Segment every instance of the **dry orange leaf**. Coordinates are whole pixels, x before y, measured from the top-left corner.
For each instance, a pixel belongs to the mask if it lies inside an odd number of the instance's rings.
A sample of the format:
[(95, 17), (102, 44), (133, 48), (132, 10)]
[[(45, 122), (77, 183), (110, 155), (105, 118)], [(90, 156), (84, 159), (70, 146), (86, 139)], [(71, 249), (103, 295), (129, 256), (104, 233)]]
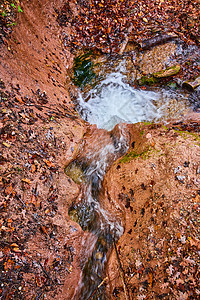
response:
[(181, 235), (178, 231), (177, 234), (178, 239), (181, 239)]
[(31, 167), (31, 171), (33, 174), (36, 170), (36, 167), (33, 163)]
[(11, 269), (14, 263), (11, 259), (8, 259), (8, 261), (4, 263), (4, 270), (7, 271), (9, 269)]
[(19, 253), (22, 251), (17, 247), (14, 247), (13, 250), (14, 252)]
[(40, 226), (40, 227), (43, 233), (48, 234), (47, 228), (45, 226), (41, 225)]
[(43, 159), (43, 160), (48, 167), (56, 168), (55, 167), (55, 165), (51, 162), (45, 159)]
[(8, 196), (12, 191), (13, 189), (12, 185), (10, 185), (6, 187), (5, 192)]
[(3, 142), (3, 145), (9, 148), (11, 145), (6, 142)]
[(31, 181), (29, 179), (25, 178), (23, 179), (22, 180), (22, 181), (27, 183), (30, 184), (31, 184)]
[(16, 243), (12, 243), (11, 246), (12, 247), (19, 247)]
[(15, 98), (19, 103), (23, 104), (24, 103), (21, 98), (22, 97), (16, 96)]
[(153, 279), (152, 273), (149, 273), (149, 283), (150, 289), (152, 287)]

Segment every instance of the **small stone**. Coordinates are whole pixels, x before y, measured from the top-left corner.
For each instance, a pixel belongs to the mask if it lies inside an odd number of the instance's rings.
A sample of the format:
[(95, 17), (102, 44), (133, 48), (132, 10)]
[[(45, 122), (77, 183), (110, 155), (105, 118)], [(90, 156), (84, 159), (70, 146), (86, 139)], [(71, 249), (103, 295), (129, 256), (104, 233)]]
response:
[(151, 138), (151, 134), (149, 132), (146, 136), (147, 139), (150, 139)]
[(174, 174), (176, 174), (180, 172), (182, 168), (183, 167), (179, 166), (178, 167), (174, 169)]
[(154, 73), (153, 76), (156, 78), (163, 78), (175, 75), (180, 71), (181, 67), (178, 65), (171, 67), (164, 70), (163, 71)]
[(97, 260), (101, 260), (103, 258), (103, 254), (101, 252), (97, 252), (96, 254), (96, 258)]
[(184, 183), (185, 176), (178, 175), (177, 174), (176, 179), (182, 183)]

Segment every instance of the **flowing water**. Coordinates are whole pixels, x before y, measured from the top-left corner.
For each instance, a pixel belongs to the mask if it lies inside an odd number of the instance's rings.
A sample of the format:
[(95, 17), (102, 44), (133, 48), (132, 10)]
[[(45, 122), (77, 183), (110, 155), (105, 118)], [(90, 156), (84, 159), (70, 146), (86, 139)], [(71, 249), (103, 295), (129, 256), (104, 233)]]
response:
[[(125, 125), (120, 125), (119, 127), (117, 136), (107, 135), (104, 139), (105, 132), (102, 132), (95, 141), (94, 147), (88, 151), (86, 156), (79, 158), (68, 166), (64, 172), (73, 178), (73, 173), (76, 169), (76, 179), (74, 178), (76, 182), (81, 183), (81, 197), (78, 203), (71, 206), (69, 210), (69, 214), (73, 220), (79, 223), (83, 230), (87, 230), (94, 233), (97, 237), (97, 241), (93, 250), (92, 255), (86, 264), (83, 270), (83, 280), (80, 288), (81, 292), (77, 299), (89, 299), (92, 293), (105, 276), (104, 271), (104, 267), (113, 244), (113, 240), (117, 241), (124, 231), (122, 221), (116, 220), (114, 216), (109, 213), (101, 206), (100, 195), (100, 191), (102, 191), (102, 183), (105, 173), (115, 160), (122, 155), (128, 150), (128, 138), (125, 133)], [(92, 299), (106, 299), (103, 291), (104, 287), (101, 287)]]
[[(83, 270), (83, 278), (78, 299), (89, 299), (94, 291), (105, 277), (104, 268), (113, 244), (113, 240), (117, 240), (123, 233), (123, 225), (121, 221), (116, 219), (101, 207), (100, 194), (102, 195), (102, 183), (105, 173), (116, 159), (124, 154), (128, 149), (129, 142), (127, 137), (124, 123), (134, 123), (144, 121), (161, 121), (166, 122), (171, 119), (181, 117), (188, 109), (189, 105), (188, 96), (186, 93), (167, 88), (163, 89), (146, 90), (138, 89), (128, 83), (124, 65), (122, 61), (113, 72), (109, 72), (101, 78), (93, 88), (87, 89), (87, 92), (80, 92), (77, 102), (77, 108), (82, 118), (92, 124), (96, 124), (98, 128), (102, 128), (108, 130), (112, 130), (116, 124), (120, 124), (117, 136), (112, 133), (107, 133), (109, 139), (96, 138), (94, 145), (84, 156), (80, 154), (75, 161), (70, 164), (66, 169), (66, 173), (74, 179), (77, 183), (81, 184), (81, 196), (78, 203), (72, 205), (69, 210), (69, 214), (73, 220), (79, 223), (83, 229), (93, 232), (97, 237), (97, 241), (94, 247), (92, 255), (86, 264)], [(106, 299), (103, 286), (102, 285), (91, 299)]]
[(107, 130), (112, 130), (117, 123), (134, 123), (146, 121), (152, 122), (153, 121), (157, 122), (159, 121), (166, 122), (170, 120), (179, 118), (189, 111), (190, 103), (188, 99), (188, 94), (182, 90), (178, 90), (170, 88), (159, 88), (152, 90), (147, 90), (137, 89), (128, 83), (127, 79), (126, 64), (122, 61), (112, 73), (107, 73), (109, 74), (99, 81), (97, 85), (86, 93), (79, 93), (77, 108), (82, 118), (92, 124), (97, 124), (97, 128), (103, 128)]

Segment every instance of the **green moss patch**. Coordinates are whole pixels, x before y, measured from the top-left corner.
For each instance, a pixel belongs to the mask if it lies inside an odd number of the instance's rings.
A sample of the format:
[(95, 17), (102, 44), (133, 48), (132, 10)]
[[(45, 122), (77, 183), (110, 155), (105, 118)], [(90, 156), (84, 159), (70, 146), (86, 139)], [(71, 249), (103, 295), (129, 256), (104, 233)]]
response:
[(94, 64), (92, 60), (92, 55), (91, 51), (88, 52), (75, 58), (74, 63), (73, 72), (73, 76), (72, 80), (76, 86), (83, 87), (87, 84), (90, 83), (95, 79), (96, 75), (94, 71)]
[(174, 66), (173, 66), (159, 72), (153, 73), (153, 77), (158, 78), (163, 78), (175, 75), (180, 71), (181, 67), (178, 65)]
[(145, 157), (146, 159), (146, 157), (151, 150), (149, 147), (148, 149), (143, 151), (139, 153), (136, 152), (138, 151), (132, 151), (128, 153), (119, 160), (119, 163), (127, 163), (134, 159), (136, 159), (140, 157), (144, 159)]

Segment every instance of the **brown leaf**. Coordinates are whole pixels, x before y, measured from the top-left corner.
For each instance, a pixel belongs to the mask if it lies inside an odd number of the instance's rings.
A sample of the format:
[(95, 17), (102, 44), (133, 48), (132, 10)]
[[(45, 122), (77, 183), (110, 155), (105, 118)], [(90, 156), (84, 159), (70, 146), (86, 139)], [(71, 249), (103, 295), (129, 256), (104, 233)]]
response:
[(33, 163), (31, 167), (31, 171), (33, 174), (36, 170), (36, 167)]
[(9, 246), (14, 247), (20, 247), (15, 243), (13, 243)]
[(29, 179), (25, 178), (23, 178), (22, 181), (27, 183), (30, 184), (31, 184), (31, 181)]
[(7, 271), (7, 270), (12, 268), (14, 264), (14, 262), (10, 259), (8, 259), (8, 261), (4, 263), (4, 270)]
[(48, 234), (47, 227), (42, 225), (40, 225), (41, 231), (46, 234)]
[(193, 239), (190, 239), (190, 243), (192, 247), (193, 246), (197, 247), (198, 250), (200, 250), (200, 240), (195, 238), (191, 238)]
[(24, 103), (22, 99), (20, 98), (22, 97), (16, 96), (15, 99), (16, 100), (20, 103), (23, 104)]
[(43, 160), (47, 166), (51, 168), (55, 168), (55, 165), (51, 162), (45, 159), (43, 159)]
[(8, 196), (12, 191), (13, 189), (12, 185), (8, 185), (5, 190), (5, 192)]
[(6, 142), (3, 142), (2, 144), (7, 147), (9, 148), (11, 145)]

